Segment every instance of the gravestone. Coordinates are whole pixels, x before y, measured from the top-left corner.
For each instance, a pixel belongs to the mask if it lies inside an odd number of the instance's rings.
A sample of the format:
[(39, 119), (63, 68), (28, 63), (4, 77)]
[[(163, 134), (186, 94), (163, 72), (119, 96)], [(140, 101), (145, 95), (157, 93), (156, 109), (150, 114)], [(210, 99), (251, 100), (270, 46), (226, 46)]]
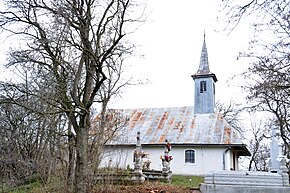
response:
[(166, 145), (165, 143), (164, 155), (162, 157), (161, 155), (162, 167), (162, 173), (163, 181), (170, 182), (172, 181), (172, 171), (170, 171), (170, 163), (172, 160), (173, 159), (172, 156), (169, 155), (169, 153), (171, 150), (171, 145), (168, 140), (165, 140)]
[(213, 172), (205, 177), (204, 183), (200, 187), (201, 193), (231, 193), (235, 192), (242, 193), (290, 193), (289, 179), (289, 175), (287, 173), (288, 170), (286, 166), (287, 161), (286, 157), (282, 155), (282, 149), (280, 144), (277, 138), (276, 130), (273, 129), (272, 134), (272, 140), (270, 146), (270, 154), (271, 158), (270, 167), (270, 172), (243, 171), (221, 171)]
[(269, 165), (270, 172), (277, 173), (280, 169), (280, 163), (279, 158), (281, 158), (282, 154), (282, 148), (281, 144), (278, 139), (277, 137), (277, 133), (275, 127), (274, 129), (273, 127), (272, 132), (270, 147), (270, 160)]
[(169, 155), (170, 150), (171, 152), (171, 147), (170, 143), (166, 140), (165, 142), (166, 142), (164, 153), (164, 156), (162, 158), (162, 171), (165, 175), (166, 174), (170, 172), (170, 161), (172, 160), (172, 156)]
[(134, 173), (132, 179), (133, 181), (138, 182), (144, 182), (145, 180), (145, 176), (142, 171), (142, 167), (143, 163), (142, 161), (143, 153), (141, 146), (140, 132), (137, 132), (137, 138), (136, 147), (134, 153)]

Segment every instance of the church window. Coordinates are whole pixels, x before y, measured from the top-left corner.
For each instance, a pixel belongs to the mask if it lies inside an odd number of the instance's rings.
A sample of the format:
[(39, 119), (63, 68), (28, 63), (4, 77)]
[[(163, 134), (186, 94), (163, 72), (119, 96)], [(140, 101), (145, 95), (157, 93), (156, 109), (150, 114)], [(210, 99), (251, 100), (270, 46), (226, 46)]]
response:
[(200, 93), (202, 93), (206, 91), (206, 81), (200, 81)]
[(195, 163), (195, 150), (185, 150), (185, 163)]

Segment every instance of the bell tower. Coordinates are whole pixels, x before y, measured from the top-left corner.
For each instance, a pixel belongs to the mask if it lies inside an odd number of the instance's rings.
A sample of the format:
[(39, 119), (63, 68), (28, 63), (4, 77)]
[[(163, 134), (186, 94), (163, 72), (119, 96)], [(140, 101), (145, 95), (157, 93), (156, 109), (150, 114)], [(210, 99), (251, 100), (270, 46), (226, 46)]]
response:
[(200, 58), (200, 62), (198, 71), (193, 75), (191, 76), (195, 82), (194, 113), (197, 114), (201, 114), (214, 113), (215, 101), (215, 82), (217, 82), (217, 79), (215, 74), (210, 72), (209, 67), (208, 56), (205, 38), (205, 33), (204, 35), (204, 39)]

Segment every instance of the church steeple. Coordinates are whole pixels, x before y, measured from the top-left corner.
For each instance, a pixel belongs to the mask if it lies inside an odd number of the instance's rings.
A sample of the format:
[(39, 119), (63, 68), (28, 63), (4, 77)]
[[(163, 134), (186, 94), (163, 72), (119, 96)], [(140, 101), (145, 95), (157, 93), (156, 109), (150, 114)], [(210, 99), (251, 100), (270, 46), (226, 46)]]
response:
[(209, 67), (208, 56), (205, 38), (205, 33), (204, 35), (204, 39), (200, 58), (200, 62), (198, 70), (195, 74), (191, 76), (195, 82), (195, 91), (194, 108), (194, 112), (195, 114), (199, 114), (214, 113), (215, 101), (215, 83), (217, 79), (215, 74), (210, 72)]
[(204, 33), (204, 38), (201, 54), (200, 58), (200, 62), (198, 72), (198, 73), (202, 74), (200, 73), (208, 73), (210, 72), (209, 69), (208, 56), (206, 44), (205, 39), (205, 35)]

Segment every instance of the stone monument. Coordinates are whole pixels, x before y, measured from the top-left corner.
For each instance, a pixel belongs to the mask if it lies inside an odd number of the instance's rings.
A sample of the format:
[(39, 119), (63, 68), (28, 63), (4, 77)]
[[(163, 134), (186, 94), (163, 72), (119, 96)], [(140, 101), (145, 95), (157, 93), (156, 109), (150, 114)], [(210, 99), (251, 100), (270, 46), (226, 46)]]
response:
[(136, 147), (134, 153), (134, 171), (133, 178), (132, 176), (133, 181), (138, 182), (144, 182), (145, 180), (145, 176), (142, 171), (142, 167), (143, 163), (142, 162), (143, 152), (141, 147), (140, 132), (137, 132), (137, 138)]
[(270, 160), (269, 164), (270, 172), (280, 174), (282, 177), (283, 183), (286, 187), (288, 185), (289, 187), (289, 175), (287, 174), (288, 170), (288, 169), (286, 166), (287, 162), (287, 158), (282, 152), (282, 145), (279, 140), (277, 136), (277, 131), (274, 127), (272, 130), (272, 133), (270, 147)]
[(164, 156), (161, 158), (162, 162), (162, 172), (164, 173), (168, 173), (170, 170), (170, 161), (172, 160), (172, 156), (169, 156), (169, 152), (171, 151), (171, 147), (170, 143), (166, 140), (165, 141), (166, 143), (164, 152)]
[(269, 166), (270, 172), (277, 173), (278, 173), (280, 169), (281, 163), (280, 163), (282, 158), (284, 157), (284, 158), (286, 157), (282, 155), (282, 145), (279, 140), (277, 136), (277, 132), (275, 128), (273, 128), (272, 131), (270, 147), (270, 159)]
[(282, 155), (282, 150), (276, 135), (276, 130), (272, 130), (272, 140), (270, 146), (270, 153), (271, 157), (270, 166), (270, 172), (243, 171), (221, 171), (213, 172), (205, 177), (204, 183), (200, 187), (201, 193), (231, 193), (235, 192), (244, 193), (290, 193), (289, 179), (289, 175), (287, 173), (288, 170), (286, 166), (287, 161), (286, 157)]
[(164, 178), (165, 181), (170, 182), (172, 179), (172, 172), (170, 170), (170, 163), (173, 158), (173, 157), (169, 155), (169, 153), (171, 150), (171, 145), (168, 140), (165, 140), (166, 144), (165, 143), (164, 156), (161, 156), (162, 164), (162, 174)]

